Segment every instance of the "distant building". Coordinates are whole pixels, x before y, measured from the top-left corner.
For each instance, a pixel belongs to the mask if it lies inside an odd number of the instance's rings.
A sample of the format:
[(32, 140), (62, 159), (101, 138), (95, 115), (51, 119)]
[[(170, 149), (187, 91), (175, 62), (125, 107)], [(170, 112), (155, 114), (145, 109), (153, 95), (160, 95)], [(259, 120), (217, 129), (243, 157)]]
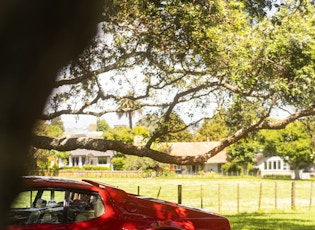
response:
[[(172, 142), (163, 144), (167, 151), (170, 155), (179, 156), (195, 156), (204, 154), (208, 152), (219, 144), (221, 142)], [(227, 153), (225, 149), (208, 160), (205, 164), (195, 165), (174, 165), (176, 172), (186, 174), (193, 174), (197, 173), (201, 170), (204, 170), (206, 172), (221, 172), (222, 165), (228, 162), (227, 157)]]
[(69, 162), (68, 166), (73, 167), (71, 166), (76, 166), (81, 167), (85, 165), (100, 166), (106, 166), (113, 170), (113, 166), (111, 162), (112, 157), (115, 155), (115, 151), (113, 151), (109, 150), (104, 152), (91, 150), (81, 149), (76, 149), (78, 150), (73, 150), (69, 156)]
[[(68, 160), (68, 166), (73, 167), (71, 166), (76, 166), (81, 167), (85, 165), (100, 166), (104, 166), (108, 167), (112, 170), (113, 170), (113, 166), (111, 161), (112, 157), (116, 154), (116, 152), (111, 150), (104, 151), (100, 151), (81, 149), (77, 149), (72, 151), (71, 150)], [(79, 133), (70, 133), (66, 136), (71, 137), (77, 137), (75, 138), (85, 137), (102, 138), (103, 132), (95, 131), (89, 131), (91, 132)]]
[(259, 171), (259, 172), (262, 177), (265, 175), (291, 175), (291, 170), (289, 165), (279, 156), (265, 157), (261, 154), (257, 154), (256, 159), (257, 160), (256, 167)]
[[(266, 175), (287, 175), (291, 176), (292, 179), (294, 179), (295, 175), (293, 170), (291, 169), (289, 164), (285, 162), (283, 158), (279, 156), (264, 157), (263, 154), (257, 154), (256, 157), (256, 162), (257, 160), (256, 167), (261, 177), (263, 177)], [(309, 179), (312, 174), (313, 176), (313, 172), (314, 170), (313, 165), (310, 166), (300, 170), (300, 178), (303, 179)]]

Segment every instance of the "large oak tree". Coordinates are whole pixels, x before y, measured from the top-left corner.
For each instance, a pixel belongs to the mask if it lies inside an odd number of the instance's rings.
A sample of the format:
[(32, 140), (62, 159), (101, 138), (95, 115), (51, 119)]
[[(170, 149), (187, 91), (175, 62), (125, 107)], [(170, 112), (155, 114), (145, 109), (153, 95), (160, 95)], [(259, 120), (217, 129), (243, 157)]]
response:
[[(263, 129), (281, 129), (291, 122), (300, 118), (314, 115), (315, 79), (315, 50), (314, 7), (309, 1), (283, 1), (279, 4), (274, 4), (270, 1), (252, 1), (253, 5), (239, 1), (134, 1), (117, 1), (118, 10), (115, 16), (103, 20), (99, 27), (99, 32), (97, 37), (78, 59), (72, 61), (70, 65), (64, 68), (55, 84), (55, 90), (47, 104), (47, 109), (41, 118), (50, 119), (65, 114), (85, 114), (101, 116), (107, 113), (120, 112), (120, 104), (125, 100), (131, 101), (138, 106), (123, 109), (127, 113), (139, 111), (159, 117), (158, 125), (143, 147), (133, 146), (122, 142), (87, 138), (55, 139), (44, 137), (35, 137), (33, 143), (35, 147), (65, 151), (80, 148), (86, 148), (98, 150), (115, 150), (126, 154), (149, 157), (161, 162), (180, 164), (200, 164), (230, 145), (251, 133)], [(165, 136), (199, 124), (205, 118), (209, 119), (219, 113), (229, 127), (229, 136), (223, 140), (220, 145), (196, 157), (186, 157), (172, 156), (152, 149), (152, 144)], [(173, 113), (179, 114), (187, 122), (185, 127), (175, 128), (169, 125)], [(286, 114), (281, 121), (273, 122), (269, 119), (276, 113)], [(270, 7), (266, 12), (259, 6)]]

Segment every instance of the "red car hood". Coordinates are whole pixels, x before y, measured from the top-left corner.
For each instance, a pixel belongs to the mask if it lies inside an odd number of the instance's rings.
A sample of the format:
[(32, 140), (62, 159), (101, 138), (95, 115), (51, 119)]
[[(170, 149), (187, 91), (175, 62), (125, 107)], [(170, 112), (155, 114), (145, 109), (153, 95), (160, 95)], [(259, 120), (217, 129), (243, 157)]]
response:
[(190, 229), (188, 225), (191, 225), (191, 229), (196, 229), (192, 226), (205, 226), (199, 229), (216, 229), (221, 230), (225, 229), (230, 230), (229, 221), (224, 217), (215, 213), (195, 208), (188, 207), (174, 203), (156, 199), (131, 194), (112, 186), (102, 183), (86, 180), (82, 180), (86, 182), (105, 189), (109, 195), (111, 197), (115, 207), (128, 218), (127, 216), (131, 215), (133, 219), (137, 218), (142, 219), (147, 219), (153, 221), (152, 228), (163, 227), (163, 225), (170, 226), (170, 221), (174, 223), (174, 227), (180, 228), (180, 226), (185, 225), (185, 229)]

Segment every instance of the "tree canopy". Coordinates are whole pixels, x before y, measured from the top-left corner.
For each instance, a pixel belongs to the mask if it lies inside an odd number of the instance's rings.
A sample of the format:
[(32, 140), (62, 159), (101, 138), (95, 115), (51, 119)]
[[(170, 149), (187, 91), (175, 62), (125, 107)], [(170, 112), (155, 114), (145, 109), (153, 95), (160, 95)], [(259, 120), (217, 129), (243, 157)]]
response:
[(280, 130), (268, 130), (260, 131), (258, 138), (262, 148), (265, 155), (277, 155), (281, 157), (290, 165), (291, 169), (295, 171), (295, 179), (300, 179), (299, 171), (305, 167), (310, 166), (314, 161), (314, 150), (312, 142), (312, 138), (306, 127), (303, 123), (299, 121), (293, 122), (284, 129)]
[[(314, 6), (308, 1), (274, 1), (270, 0), (232, 1), (217, 0), (211, 1), (148, 1), (128, 0), (113, 2), (112, 9), (117, 13), (100, 21), (98, 35), (78, 59), (72, 60), (70, 64), (62, 70), (55, 84), (55, 89), (49, 100), (42, 118), (48, 120), (64, 114), (88, 114), (100, 117), (105, 114), (126, 112), (130, 114), (141, 110), (143, 114), (154, 114), (161, 119), (143, 147), (113, 140), (96, 140), (88, 138), (57, 139), (37, 136), (33, 141), (34, 146), (45, 149), (68, 150), (79, 148), (102, 150), (112, 149), (126, 154), (149, 157), (161, 162), (181, 164), (201, 164), (225, 148), (254, 132), (263, 129), (281, 129), (290, 123), (303, 117), (314, 116), (315, 82), (315, 29)], [(229, 132), (218, 147), (194, 157), (169, 156), (165, 153), (153, 149), (152, 144), (172, 134), (200, 125), (203, 120), (214, 118), (218, 113), (229, 127)], [(171, 126), (172, 114), (177, 114), (186, 122), (184, 127)], [(274, 121), (270, 118), (278, 113), (283, 115), (282, 120)], [(122, 110), (122, 105), (129, 101), (134, 105)]]
[(258, 146), (256, 142), (250, 139), (246, 138), (245, 138), (240, 141), (236, 143), (235, 143), (228, 148), (228, 154), (229, 160), (232, 165), (236, 165), (242, 167), (242, 173), (246, 175), (247, 175), (249, 168), (249, 166), (253, 166), (254, 163), (256, 159), (255, 158), (255, 154), (256, 156)]
[[(34, 159), (26, 162), (34, 162), (34, 165), (27, 165), (27, 166), (30, 170), (37, 169), (47, 169), (50, 167), (52, 167), (51, 162), (52, 159), (55, 160), (58, 158), (65, 160), (68, 158), (69, 152), (59, 152), (52, 150), (51, 151), (40, 149), (33, 149), (31, 156)], [(38, 135), (43, 135), (53, 137), (60, 137), (63, 135), (64, 129), (63, 122), (58, 118), (56, 118), (51, 121), (51, 124), (46, 123), (42, 121), (39, 121), (36, 125), (34, 129), (34, 133)]]

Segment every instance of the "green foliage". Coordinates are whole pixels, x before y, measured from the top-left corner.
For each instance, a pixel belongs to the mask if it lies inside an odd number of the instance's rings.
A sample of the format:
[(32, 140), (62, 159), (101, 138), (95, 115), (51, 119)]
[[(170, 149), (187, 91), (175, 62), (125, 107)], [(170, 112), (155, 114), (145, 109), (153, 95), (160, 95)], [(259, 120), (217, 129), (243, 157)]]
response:
[(62, 159), (65, 164), (67, 164), (68, 158), (71, 153), (69, 152), (61, 152), (53, 150), (51, 150), (52, 155), (59, 159)]
[(279, 5), (275, 3), (278, 1), (270, 0), (244, 0), (240, 2), (243, 2), (246, 10), (249, 14), (252, 17), (257, 20), (261, 20), (263, 17), (267, 15), (267, 13), (271, 11), (273, 7), (279, 6)]
[(44, 121), (38, 121), (38, 122), (35, 126), (33, 131), (34, 131), (35, 134), (40, 135), (54, 137), (61, 137), (63, 134), (63, 125), (55, 122), (53, 126), (53, 124), (50, 124)]
[(158, 166), (158, 162), (155, 161), (149, 158), (145, 157), (129, 156), (128, 155), (125, 157), (124, 170), (130, 171), (137, 170), (144, 170), (153, 169)]
[[(312, 141), (312, 137), (308, 131), (307, 127), (300, 121), (296, 121), (296, 122), (289, 124), (285, 129), (272, 131), (270, 130), (260, 131), (260, 142), (262, 143), (264, 150), (264, 154), (269, 155), (267, 151), (272, 151), (272, 154), (281, 156), (290, 166), (293, 170), (297, 171), (314, 163), (314, 156), (313, 151), (314, 149)], [(298, 179), (299, 174), (296, 172), (296, 179)]]
[(78, 166), (64, 166), (58, 169), (61, 170), (81, 170), (83, 169)]
[[(33, 155), (34, 166), (37, 168), (42, 169), (47, 169), (51, 167), (51, 161), (54, 161), (56, 165), (58, 158), (67, 159), (69, 152), (60, 152), (53, 150), (44, 150), (38, 149)], [(64, 128), (61, 119), (57, 118), (56, 118), (51, 121), (51, 124), (47, 123), (43, 121), (38, 121), (33, 131), (38, 135), (48, 136), (53, 137), (62, 137)]]
[(111, 161), (114, 169), (115, 170), (119, 171), (124, 169), (125, 161), (125, 157), (113, 157)]
[[(229, 135), (241, 135), (231, 141), (248, 137), (248, 133), (266, 127), (273, 112), (281, 110), (295, 113), (296, 117), (314, 115), (315, 86), (315, 32), (314, 3), (309, 1), (244, 0), (182, 1), (153, 1), (123, 0), (112, 2), (111, 8), (115, 14), (106, 15), (99, 35), (77, 60), (73, 60), (70, 66), (65, 68), (59, 79), (67, 79), (56, 83), (68, 82), (72, 87), (59, 87), (51, 97), (51, 110), (46, 111), (66, 112), (71, 114), (82, 113), (101, 115), (112, 112), (128, 116), (131, 128), (134, 113), (142, 111), (150, 115), (143, 127), (147, 128), (149, 135), (144, 137), (138, 143), (142, 144), (146, 141), (156, 142), (191, 141), (190, 127), (211, 114), (221, 114)], [(208, 135), (212, 140), (219, 140), (227, 134), (214, 122), (208, 121), (196, 136), (195, 140), (203, 140)], [(104, 137), (109, 140), (116, 140), (128, 144), (134, 143), (134, 132), (123, 128), (114, 130), (105, 128)], [(307, 155), (309, 151), (303, 142), (293, 142), (291, 147)], [(265, 149), (271, 154), (283, 151), (270, 140)], [(78, 98), (83, 98), (79, 103)]]
[(257, 152), (258, 148), (258, 144), (250, 139), (243, 139), (239, 141), (230, 146), (227, 151), (228, 155), (228, 157), (231, 163), (242, 167), (242, 173), (247, 176), (250, 167), (255, 163), (255, 156)]
[(268, 155), (270, 150), (272, 155), (273, 154), (281, 156), (290, 166), (293, 169), (301, 169), (309, 165), (314, 162), (312, 139), (309, 133), (303, 123), (299, 121), (297, 121), (288, 125), (285, 129), (281, 130), (268, 130), (260, 131), (259, 140), (262, 145), (264, 149), (264, 154)]
[(170, 167), (161, 167), (159, 163), (151, 159), (152, 158), (134, 156), (119, 154), (112, 158), (112, 163), (114, 167), (114, 170), (136, 171), (140, 170), (148, 175), (152, 176), (153, 174), (157, 176), (168, 175), (172, 173), (169, 168)]
[(109, 171), (110, 169), (110, 168), (106, 166), (101, 166), (89, 165), (85, 165), (81, 167), (77, 166), (65, 166), (61, 168), (58, 169), (60, 170), (100, 170)]
[(287, 175), (271, 174), (267, 174), (263, 176), (264, 179), (268, 179), (279, 180), (291, 180), (291, 175)]
[(63, 133), (65, 130), (61, 117), (55, 117), (57, 118), (53, 118), (51, 121), (51, 125), (57, 127), (59, 127)]
[(242, 167), (236, 163), (230, 162), (226, 162), (228, 163), (225, 163), (222, 167), (223, 172), (225, 173), (229, 173), (234, 172), (232, 173), (238, 172), (240, 174), (242, 170)]
[(194, 133), (194, 140), (199, 141), (219, 141), (226, 137), (227, 137), (228, 131), (227, 126), (226, 126), (224, 121), (220, 115), (215, 115), (213, 119), (209, 120), (210, 119), (205, 119), (202, 124), (200, 128)]
[(132, 129), (128, 127), (118, 126), (114, 128), (109, 128), (104, 131), (103, 132), (103, 137), (108, 140), (114, 140), (123, 142), (129, 144), (138, 144), (140, 145), (144, 143), (142, 143), (149, 135), (148, 131), (143, 127), (139, 126), (137, 126)]
[(185, 122), (178, 115), (174, 113), (172, 113), (167, 121), (164, 117), (159, 121), (160, 130), (157, 131), (162, 133), (158, 139), (158, 142), (181, 142), (190, 141), (192, 140), (192, 136), (189, 130), (187, 130)]
[(134, 140), (134, 135), (132, 131), (129, 127), (125, 127), (120, 126), (113, 128), (103, 132), (103, 137), (108, 140), (112, 140), (121, 141), (128, 144), (133, 144)]
[(110, 169), (109, 167), (105, 166), (99, 166), (89, 165), (85, 165), (81, 167), (83, 168), (81, 169), (88, 170), (102, 170), (109, 171)]
[(129, 121), (129, 128), (131, 129), (133, 128), (133, 124), (132, 119), (136, 112), (140, 114), (142, 113), (140, 102), (138, 101), (126, 98), (125, 98), (119, 101), (119, 108), (117, 112), (118, 117), (120, 118), (124, 116), (125, 115), (128, 117)]
[(167, 118), (167, 119), (156, 114), (148, 114), (138, 121), (137, 125), (143, 126), (144, 127), (149, 131), (151, 136), (156, 135), (160, 136), (159, 137), (157, 141), (160, 142), (178, 142), (191, 141), (192, 139), (192, 135), (189, 130), (186, 129), (187, 127), (184, 121), (177, 114), (173, 113)]
[(49, 151), (45, 150), (37, 150), (33, 156), (35, 163), (36, 167), (40, 169), (48, 169), (50, 165), (49, 157), (50, 155)]
[(136, 135), (146, 137), (150, 136), (149, 135), (149, 132), (145, 127), (141, 126), (137, 126), (132, 129), (132, 130), (135, 136)]
[(145, 127), (146, 131), (147, 129), (148, 131), (151, 136), (158, 127), (159, 122), (160, 118), (158, 114), (145, 114), (143, 117), (138, 120), (137, 125), (138, 126)]
[(101, 131), (104, 132), (110, 129), (110, 127), (106, 120), (102, 119), (98, 119), (97, 122), (97, 131)]
[(236, 96), (237, 97), (233, 98), (233, 102), (223, 110), (220, 111), (221, 116), (224, 116), (224, 120), (226, 125), (229, 129), (229, 130), (234, 132), (237, 130), (250, 125), (251, 124), (257, 122), (261, 117), (265, 115), (267, 111), (266, 110), (263, 105), (264, 104), (258, 104), (256, 100), (250, 100), (250, 101), (242, 97)]

